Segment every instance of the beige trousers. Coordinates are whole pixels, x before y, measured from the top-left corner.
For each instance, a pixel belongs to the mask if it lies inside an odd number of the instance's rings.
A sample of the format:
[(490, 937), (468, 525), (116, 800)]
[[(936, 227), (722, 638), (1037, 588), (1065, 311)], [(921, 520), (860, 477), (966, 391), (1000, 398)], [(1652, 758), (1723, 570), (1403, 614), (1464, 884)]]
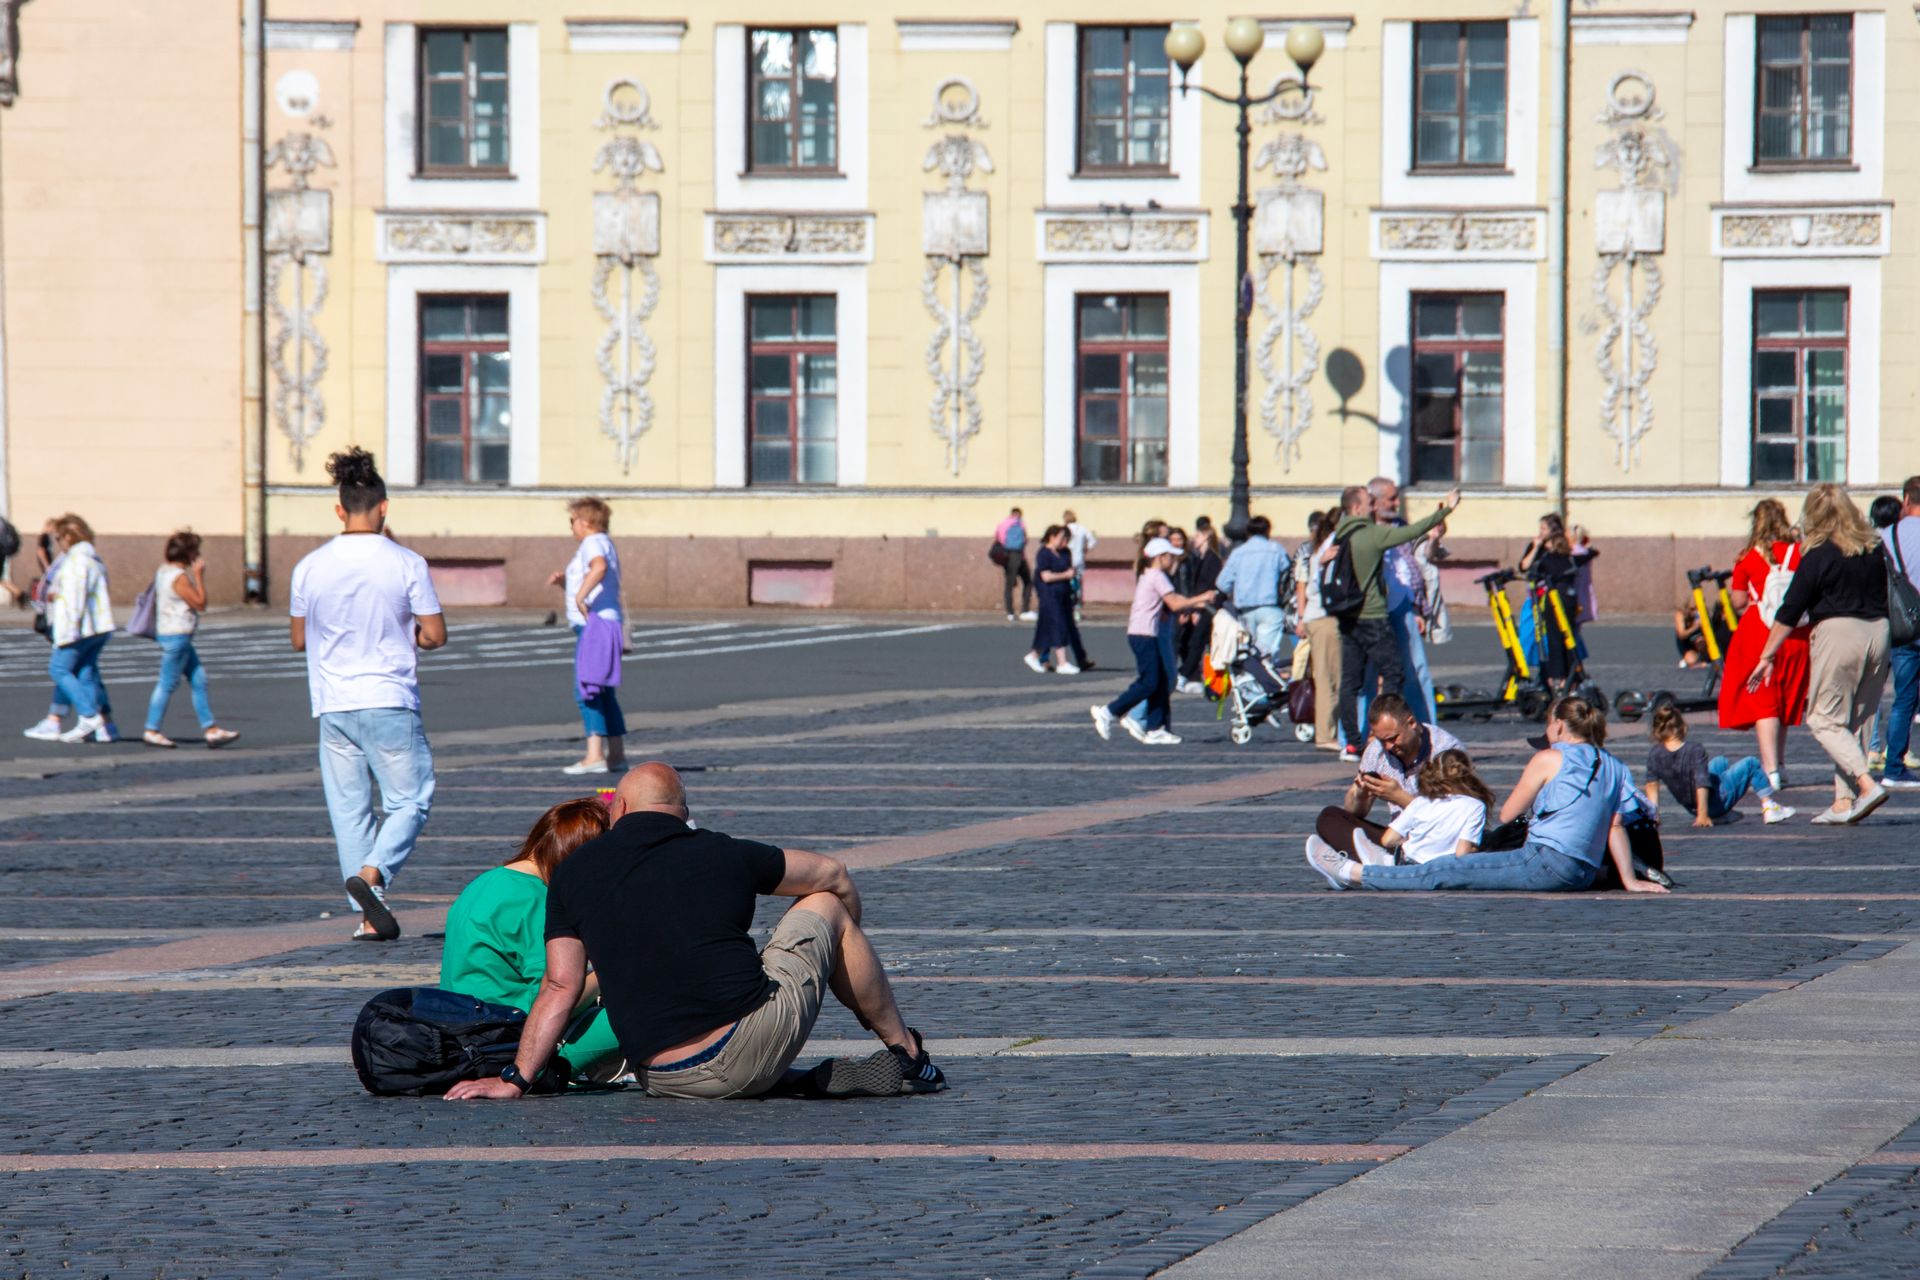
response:
[(1839, 617), (1823, 620), (1812, 629), (1810, 644), (1810, 684), (1805, 725), (1835, 765), (1835, 802), (1850, 804), (1855, 796), (1855, 779), (1869, 772), (1863, 737), (1877, 713), (1889, 672), (1889, 631), (1887, 621)]
[(1335, 744), (1338, 738), (1336, 726), (1340, 685), (1342, 674), (1342, 648), (1337, 618), (1324, 617), (1306, 623), (1306, 635), (1310, 648), (1310, 658), (1315, 698), (1315, 744)]

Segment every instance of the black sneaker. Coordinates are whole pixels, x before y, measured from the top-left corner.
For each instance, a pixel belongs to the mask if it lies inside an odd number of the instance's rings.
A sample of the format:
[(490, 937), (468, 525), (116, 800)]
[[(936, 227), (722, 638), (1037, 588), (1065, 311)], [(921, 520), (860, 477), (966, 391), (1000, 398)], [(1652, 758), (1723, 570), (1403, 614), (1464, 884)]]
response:
[(888, 1051), (897, 1061), (902, 1078), (898, 1092), (918, 1094), (940, 1092), (948, 1087), (944, 1073), (931, 1061), (919, 1032), (909, 1027), (917, 1052), (912, 1055), (895, 1046), (889, 1046)]
[(821, 1097), (836, 1098), (896, 1096), (905, 1091), (901, 1061), (892, 1049), (882, 1049), (864, 1058), (832, 1058), (821, 1063), (812, 1073), (815, 1090)]

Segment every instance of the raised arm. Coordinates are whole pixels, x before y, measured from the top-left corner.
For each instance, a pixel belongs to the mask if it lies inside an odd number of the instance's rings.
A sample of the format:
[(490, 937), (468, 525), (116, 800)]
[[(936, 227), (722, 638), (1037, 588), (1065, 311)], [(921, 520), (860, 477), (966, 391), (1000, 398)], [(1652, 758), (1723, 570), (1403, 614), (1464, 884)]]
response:
[[(583, 943), (577, 938), (553, 938), (546, 941), (546, 969), (539, 992), (523, 1028), (515, 1065), (521, 1076), (529, 1082), (535, 1081), (551, 1057), (568, 1022), (584, 994), (586, 975), (586, 953)], [(477, 1099), (514, 1099), (525, 1095), (517, 1086), (500, 1078), (459, 1082), (444, 1095), (450, 1101)]]

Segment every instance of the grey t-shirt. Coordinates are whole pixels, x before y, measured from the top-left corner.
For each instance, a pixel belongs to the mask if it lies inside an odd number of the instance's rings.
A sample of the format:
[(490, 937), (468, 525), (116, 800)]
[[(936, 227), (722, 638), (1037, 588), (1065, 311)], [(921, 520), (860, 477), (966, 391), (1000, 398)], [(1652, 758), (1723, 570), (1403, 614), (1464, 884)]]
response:
[(1650, 746), (1647, 762), (1647, 772), (1650, 779), (1663, 784), (1683, 807), (1691, 809), (1697, 804), (1697, 788), (1713, 788), (1708, 758), (1703, 747), (1696, 742), (1686, 741), (1676, 750), (1669, 750), (1663, 743), (1656, 741)]

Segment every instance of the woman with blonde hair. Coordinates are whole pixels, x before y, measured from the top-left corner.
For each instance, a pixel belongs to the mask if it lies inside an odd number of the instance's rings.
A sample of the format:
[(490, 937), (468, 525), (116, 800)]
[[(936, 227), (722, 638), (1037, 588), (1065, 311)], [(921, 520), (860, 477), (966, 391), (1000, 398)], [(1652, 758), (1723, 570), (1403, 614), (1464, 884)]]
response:
[[(1754, 729), (1757, 752), (1774, 791), (1785, 786), (1783, 766), (1787, 728), (1801, 723), (1807, 709), (1810, 626), (1793, 626), (1777, 651), (1771, 677), (1754, 689), (1748, 683), (1765, 647), (1785, 585), (1799, 568), (1804, 551), (1784, 505), (1775, 498), (1761, 499), (1752, 510), (1749, 538), (1734, 567), (1729, 586), (1741, 616), (1725, 652), (1722, 681), (1718, 692), (1718, 721), (1721, 729)], [(1702, 626), (1713, 625), (1713, 618), (1701, 619)]]
[(101, 656), (114, 631), (106, 570), (93, 545), (93, 530), (83, 518), (70, 512), (56, 521), (56, 538), (62, 553), (51, 573), (46, 595), (50, 638), (55, 646), (49, 660), (49, 673), (55, 683), (58, 699), (72, 707), (78, 716), (75, 726), (58, 736), (61, 742), (112, 742), (120, 740), (99, 668)]
[(1774, 677), (1780, 654), (1795, 626), (1803, 620), (1810, 626), (1808, 728), (1835, 765), (1833, 805), (1812, 819), (1822, 825), (1857, 823), (1886, 801), (1889, 793), (1872, 777), (1860, 734), (1874, 718), (1886, 682), (1890, 658), (1886, 569), (1883, 544), (1842, 487), (1829, 483), (1815, 486), (1805, 497), (1801, 515), (1802, 557), (1777, 611), (1758, 662), (1746, 683), (1755, 692)]
[[(569, 528), (578, 546), (567, 566), (549, 576), (549, 586), (565, 586), (567, 619), (576, 637), (575, 696), (585, 735), (584, 757), (561, 770), (568, 775), (604, 774), (624, 769), (626, 723), (618, 700), (619, 656), (624, 649), (625, 629), (619, 555), (609, 535), (611, 509), (603, 499), (588, 496), (568, 502)], [(586, 680), (588, 673), (611, 678)]]

